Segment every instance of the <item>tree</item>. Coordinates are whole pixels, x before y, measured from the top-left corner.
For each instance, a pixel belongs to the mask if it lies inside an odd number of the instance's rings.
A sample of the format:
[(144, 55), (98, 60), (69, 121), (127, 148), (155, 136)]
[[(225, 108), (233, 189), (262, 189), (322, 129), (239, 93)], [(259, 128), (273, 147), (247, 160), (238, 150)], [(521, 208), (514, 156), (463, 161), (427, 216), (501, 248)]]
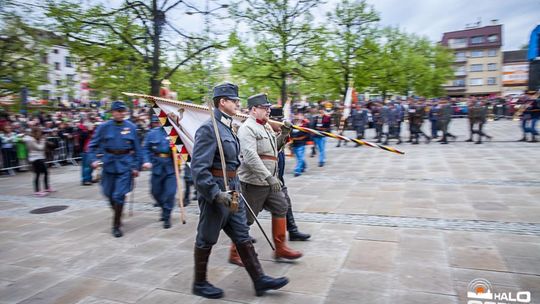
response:
[(281, 100), (285, 101), (288, 97), (288, 87), (290, 82), (300, 78), (308, 78), (304, 70), (309, 67), (310, 58), (314, 55), (314, 47), (321, 42), (320, 29), (313, 27), (313, 18), (309, 11), (320, 3), (316, 0), (274, 0), (270, 1), (260, 0), (248, 0), (236, 6), (230, 11), (240, 22), (246, 22), (252, 32), (249, 42), (243, 40), (238, 33), (231, 36), (231, 45), (236, 48), (232, 62), (232, 71), (234, 75), (239, 76), (247, 82), (258, 83), (249, 90), (262, 88), (273, 89), (278, 88)]
[(372, 90), (381, 94), (384, 99), (390, 94), (408, 95), (411, 91), (418, 95), (429, 97), (440, 96), (443, 92), (441, 85), (447, 81), (452, 75), (452, 66), (453, 55), (446, 49), (440, 46), (432, 44), (428, 39), (406, 34), (395, 28), (386, 28), (382, 31), (377, 43), (372, 45), (373, 51), (363, 62), (361, 69), (356, 72), (358, 77), (358, 73), (370, 73)]
[(1, 19), (0, 26), (0, 97), (19, 94), (24, 87), (31, 91), (36, 90), (38, 86), (45, 83), (47, 79), (47, 68), (41, 62), (46, 46), (45, 42), (42, 38), (43, 32), (36, 29), (30, 26), (19, 16), (15, 13), (6, 9), (8, 3), (4, 1), (4, 8), (0, 13)]
[[(205, 39), (199, 35), (192, 35), (176, 27), (166, 16), (174, 12), (181, 15), (187, 11), (194, 13), (211, 13), (203, 11), (181, 0), (170, 2), (166, 0), (160, 2), (156, 0), (138, 1), (125, 0), (119, 8), (111, 9), (106, 8), (102, 5), (96, 5), (88, 7), (70, 0), (47, 0), (47, 15), (54, 19), (57, 29), (64, 33), (69, 40), (70, 46), (77, 55), (81, 56), (87, 68), (93, 69), (93, 62), (98, 62), (105, 67), (93, 74), (96, 83), (118, 82), (123, 83), (127, 81), (136, 84), (138, 80), (146, 80), (151, 95), (158, 96), (162, 81), (171, 77), (181, 68), (208, 49), (220, 47), (218, 42)], [(195, 50), (192, 46), (194, 41), (202, 41)], [(175, 11), (181, 7), (185, 8), (183, 12)], [(129, 79), (129, 75), (134, 75), (137, 79)], [(115, 75), (117, 79), (110, 79)]]
[(333, 12), (327, 14), (331, 28), (328, 46), (333, 56), (335, 64), (328, 66), (330, 72), (338, 73), (342, 79), (335, 85), (339, 85), (340, 93), (344, 95), (348, 88), (355, 68), (369, 55), (372, 50), (369, 43), (372, 38), (376, 35), (379, 18), (379, 14), (364, 0), (358, 1), (343, 0), (337, 4)]

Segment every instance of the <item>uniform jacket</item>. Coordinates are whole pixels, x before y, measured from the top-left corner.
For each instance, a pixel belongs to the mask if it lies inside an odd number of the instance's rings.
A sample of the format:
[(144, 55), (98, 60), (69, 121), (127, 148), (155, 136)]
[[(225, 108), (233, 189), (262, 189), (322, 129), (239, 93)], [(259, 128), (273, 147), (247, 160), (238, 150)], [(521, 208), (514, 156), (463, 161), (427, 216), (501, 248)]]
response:
[(261, 155), (266, 156), (271, 156), (277, 159), (278, 153), (286, 142), (287, 138), (281, 135), (277, 136), (269, 124), (262, 125), (257, 122), (251, 115), (242, 125), (238, 131), (238, 137), (240, 141), (241, 153), (241, 164), (238, 170), (240, 181), (245, 183), (262, 186), (268, 185), (265, 179), (269, 176), (278, 176), (278, 165), (276, 160), (266, 159), (261, 159)]
[[(104, 172), (116, 174), (134, 170), (140, 170), (143, 161), (142, 150), (137, 135), (136, 125), (126, 120), (118, 123), (113, 120), (110, 120), (98, 126), (89, 144), (89, 158), (91, 163), (97, 159), (96, 154), (103, 154), (102, 160)], [(107, 150), (130, 150), (130, 153), (117, 155), (107, 152)]]
[(161, 174), (169, 175), (175, 173), (173, 160), (172, 155), (169, 157), (162, 157), (155, 154), (164, 153), (170, 154), (172, 153), (168, 136), (165, 131), (162, 127), (158, 127), (152, 129), (147, 135), (144, 141), (143, 152), (144, 162), (152, 162), (152, 173), (158, 175), (163, 175)]
[(352, 120), (352, 126), (355, 128), (363, 128), (368, 122), (368, 111), (365, 109), (358, 110), (354, 109), (352, 112), (351, 116)]
[[(192, 153), (191, 166), (191, 171), (194, 183), (199, 195), (199, 199), (209, 202), (212, 202), (218, 193), (225, 190), (224, 182), (222, 177), (212, 176), (211, 169), (217, 169), (222, 170), (222, 166), (218, 146), (211, 118), (203, 124), (196, 132), (194, 146)], [(232, 119), (227, 116), (217, 109), (214, 112), (217, 123), (219, 133), (221, 138), (227, 171), (236, 171), (240, 165), (239, 154), (240, 156), (240, 145), (237, 137), (232, 130)], [(238, 190), (239, 185), (233, 181), (230, 185), (230, 189)], [(239, 179), (235, 178), (236, 182)]]

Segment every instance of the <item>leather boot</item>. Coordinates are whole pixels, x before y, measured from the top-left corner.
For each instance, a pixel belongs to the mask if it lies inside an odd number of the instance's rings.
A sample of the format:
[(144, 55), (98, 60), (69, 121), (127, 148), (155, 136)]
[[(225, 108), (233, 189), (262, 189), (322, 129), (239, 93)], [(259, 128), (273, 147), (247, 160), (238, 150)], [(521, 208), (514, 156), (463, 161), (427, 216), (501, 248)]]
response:
[(282, 258), (289, 259), (291, 260), (300, 258), (303, 254), (299, 251), (294, 250), (288, 247), (286, 241), (286, 218), (272, 217), (272, 228), (273, 238), (275, 245), (276, 249), (274, 255), (275, 259)]
[(241, 267), (244, 267), (244, 265), (239, 255), (235, 244), (233, 243), (231, 243), (229, 259), (228, 262), (232, 264), (234, 264)]
[(304, 241), (308, 240), (311, 236), (311, 235), (303, 233), (299, 231), (297, 226), (293, 215), (292, 209), (289, 205), (286, 216), (286, 222), (287, 230), (289, 233), (289, 241)]
[(527, 137), (524, 135), (522, 139), (518, 140), (518, 142), (526, 142), (527, 141)]
[(121, 222), (121, 218), (124, 204), (116, 203), (114, 206), (114, 213), (113, 222), (112, 235), (115, 237), (122, 237), (123, 235), (122, 231), (120, 230)]
[(536, 135), (533, 134), (531, 140), (529, 142), (535, 143), (533, 142), (538, 142), (537, 138), (536, 140)]
[(214, 299), (222, 298), (224, 294), (223, 290), (214, 286), (207, 281), (207, 267), (209, 256), (211, 251), (211, 247), (207, 248), (200, 248), (195, 246), (194, 252), (195, 268), (194, 281), (192, 291), (193, 294), (207, 298)]
[(251, 242), (247, 241), (248, 242), (241, 243), (236, 246), (239, 254), (245, 266), (245, 267), (253, 282), (256, 293), (256, 296), (262, 296), (266, 291), (271, 290), (275, 290), (279, 289), (288, 284), (289, 280), (285, 277), (275, 278), (270, 277), (265, 275), (263, 271), (254, 248)]

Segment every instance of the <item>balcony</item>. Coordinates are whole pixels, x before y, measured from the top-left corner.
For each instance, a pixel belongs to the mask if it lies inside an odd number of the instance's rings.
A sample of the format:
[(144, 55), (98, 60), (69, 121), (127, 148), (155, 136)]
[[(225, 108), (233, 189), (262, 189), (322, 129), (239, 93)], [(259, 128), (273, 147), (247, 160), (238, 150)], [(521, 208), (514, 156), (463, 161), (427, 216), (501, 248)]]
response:
[(463, 71), (455, 71), (454, 74), (454, 76), (459, 77), (468, 75), (467, 74), (467, 73)]
[(454, 62), (457, 62), (455, 63), (459, 62), (462, 63), (460, 62), (465, 62), (467, 61), (467, 57), (461, 56), (463, 57), (455, 57)]

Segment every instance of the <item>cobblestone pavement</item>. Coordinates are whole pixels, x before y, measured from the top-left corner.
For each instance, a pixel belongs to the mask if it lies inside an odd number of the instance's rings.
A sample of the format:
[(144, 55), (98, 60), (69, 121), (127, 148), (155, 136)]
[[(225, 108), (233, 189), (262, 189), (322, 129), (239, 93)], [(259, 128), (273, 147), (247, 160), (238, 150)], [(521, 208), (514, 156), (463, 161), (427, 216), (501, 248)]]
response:
[[(243, 269), (227, 263), (229, 242), (223, 234), (211, 255), (209, 281), (225, 290), (225, 299), (210, 301), (191, 295), (193, 245), (199, 209), (193, 204), (187, 207), (187, 225), (180, 225), (175, 209), (173, 228), (165, 230), (157, 219), (158, 213), (149, 194), (149, 172), (142, 172), (135, 191), (134, 216), (125, 216), (123, 238), (115, 239), (110, 236), (111, 213), (97, 186), (79, 186), (79, 167), (67, 166), (51, 170), (51, 183), (58, 191), (45, 198), (32, 197), (30, 172), (0, 179), (0, 303), (102, 303), (107, 304), (130, 303), (393, 303), (466, 303), (467, 286), (473, 279), (484, 278), (491, 282), (494, 292), (531, 291), (533, 303), (540, 303), (540, 174), (538, 169), (539, 144), (514, 142), (520, 138), (518, 122), (500, 121), (487, 123), (486, 132), (494, 137), (494, 141), (479, 145), (462, 142), (468, 137), (466, 120), (453, 120), (451, 127), (459, 140), (446, 146), (436, 143), (398, 146), (407, 153), (403, 156), (365, 147), (335, 147), (335, 141), (328, 141), (328, 158), (324, 167), (317, 167), (317, 157), (307, 157), (308, 169), (304, 176), (292, 177), (294, 159), (288, 158), (286, 181), (300, 229), (313, 235), (309, 242), (294, 242), (291, 246), (304, 252), (304, 257), (293, 263), (276, 263), (258, 227), (250, 231), (259, 241), (256, 246), (265, 271), (272, 276), (288, 276), (292, 282), (284, 288), (260, 298), (254, 296), (249, 278)], [(30, 214), (31, 209), (64, 204), (68, 209), (48, 214)], [(270, 233), (269, 213), (260, 214), (262, 226)]]

